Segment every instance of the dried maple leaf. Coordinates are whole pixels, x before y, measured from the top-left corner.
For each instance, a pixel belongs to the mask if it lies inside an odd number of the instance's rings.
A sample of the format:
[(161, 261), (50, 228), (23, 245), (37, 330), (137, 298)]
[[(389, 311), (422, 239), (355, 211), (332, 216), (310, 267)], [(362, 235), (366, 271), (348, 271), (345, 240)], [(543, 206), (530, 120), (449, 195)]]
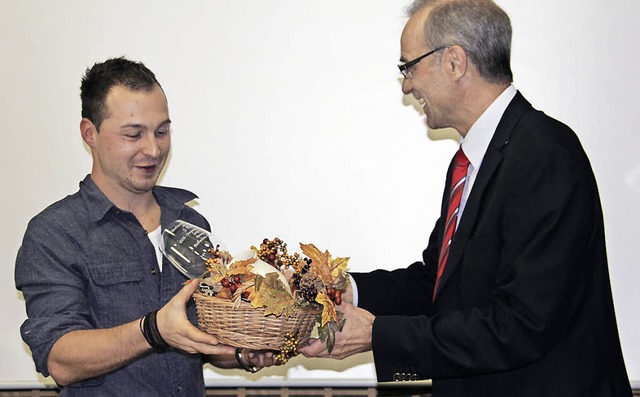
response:
[(338, 315), (334, 304), (324, 290), (318, 292), (315, 300), (323, 306), (321, 321), (321, 327), (328, 323), (332, 321), (338, 321)]
[(251, 268), (251, 265), (257, 261), (257, 258), (250, 258), (252, 259), (234, 261), (230, 265), (227, 271), (227, 275), (244, 274), (249, 272)]
[(331, 255), (326, 249), (323, 254), (314, 244), (306, 244), (300, 243), (301, 250), (306, 256), (312, 260), (311, 267), (311, 271), (318, 275), (326, 285), (334, 285), (344, 282), (345, 274), (349, 258), (340, 258), (340, 257), (333, 259)]
[(208, 269), (210, 276), (214, 283), (220, 282), (219, 281), (224, 278), (227, 270), (227, 268), (224, 263), (222, 263), (212, 258), (206, 260), (207, 271)]
[(277, 316), (283, 315), (288, 316), (293, 315), (295, 300), (282, 283), (277, 273), (268, 273), (265, 277), (258, 275), (255, 279), (255, 295), (251, 298), (251, 303), (254, 308), (265, 307), (265, 315), (273, 314)]
[(321, 341), (325, 343), (327, 347), (329, 353), (331, 353), (334, 347), (335, 343), (335, 336), (336, 332), (342, 331), (346, 319), (345, 318), (343, 313), (338, 311), (337, 313), (338, 317), (338, 321), (332, 321), (328, 323), (323, 326), (318, 326), (318, 335)]

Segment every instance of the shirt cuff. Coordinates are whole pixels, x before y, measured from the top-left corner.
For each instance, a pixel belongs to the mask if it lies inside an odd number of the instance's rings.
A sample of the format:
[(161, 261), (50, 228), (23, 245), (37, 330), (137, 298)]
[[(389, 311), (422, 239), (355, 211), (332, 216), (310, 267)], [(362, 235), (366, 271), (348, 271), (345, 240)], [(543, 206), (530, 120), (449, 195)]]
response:
[(352, 288), (352, 301), (353, 299), (352, 305), (358, 307), (358, 290), (357, 285), (354, 278), (349, 274), (348, 274)]

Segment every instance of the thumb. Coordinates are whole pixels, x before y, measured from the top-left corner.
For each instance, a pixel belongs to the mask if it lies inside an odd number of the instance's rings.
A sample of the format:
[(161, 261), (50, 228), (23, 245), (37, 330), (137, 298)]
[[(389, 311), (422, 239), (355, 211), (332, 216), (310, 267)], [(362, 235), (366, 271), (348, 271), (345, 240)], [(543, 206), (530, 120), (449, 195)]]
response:
[(324, 349), (325, 351), (325, 345), (318, 339), (314, 338), (310, 338), (305, 346), (298, 348), (298, 352), (305, 356), (309, 358), (313, 357), (317, 357)]
[(179, 301), (186, 304), (189, 300), (191, 296), (198, 288), (200, 284), (200, 279), (191, 279), (185, 283), (184, 287), (176, 294), (175, 298)]

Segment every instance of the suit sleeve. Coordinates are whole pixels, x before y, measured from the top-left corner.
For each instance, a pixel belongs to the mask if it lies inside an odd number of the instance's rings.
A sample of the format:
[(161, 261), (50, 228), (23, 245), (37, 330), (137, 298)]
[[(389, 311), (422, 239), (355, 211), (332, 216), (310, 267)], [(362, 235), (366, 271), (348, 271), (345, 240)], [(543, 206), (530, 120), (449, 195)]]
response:
[[(436, 245), (438, 225), (437, 222), (431, 234), (428, 247), (423, 251), (423, 261), (413, 263), (407, 268), (390, 271), (384, 270), (378, 270), (368, 273), (351, 273), (358, 288), (358, 294), (359, 306), (377, 316), (384, 315), (428, 315), (433, 307), (431, 301), (437, 263), (437, 250)], [(411, 290), (410, 294), (404, 293)]]

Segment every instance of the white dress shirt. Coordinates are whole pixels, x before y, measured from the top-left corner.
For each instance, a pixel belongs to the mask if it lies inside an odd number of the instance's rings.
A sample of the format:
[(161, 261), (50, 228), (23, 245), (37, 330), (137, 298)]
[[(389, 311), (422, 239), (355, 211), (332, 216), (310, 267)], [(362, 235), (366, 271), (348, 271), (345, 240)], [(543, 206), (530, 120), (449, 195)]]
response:
[(164, 251), (164, 242), (162, 236), (161, 230), (161, 226), (159, 226), (153, 231), (148, 233), (148, 237), (153, 245), (155, 249), (156, 257), (157, 261), (160, 271), (162, 271), (162, 266), (163, 256), (162, 252)]
[(465, 137), (460, 139), (460, 146), (470, 162), (467, 174), (467, 178), (461, 200), (458, 219), (458, 225), (462, 216), (467, 200), (469, 196), (488, 147), (501, 118), (509, 104), (515, 96), (517, 91), (513, 85), (509, 85), (494, 101), (485, 111), (472, 126)]

